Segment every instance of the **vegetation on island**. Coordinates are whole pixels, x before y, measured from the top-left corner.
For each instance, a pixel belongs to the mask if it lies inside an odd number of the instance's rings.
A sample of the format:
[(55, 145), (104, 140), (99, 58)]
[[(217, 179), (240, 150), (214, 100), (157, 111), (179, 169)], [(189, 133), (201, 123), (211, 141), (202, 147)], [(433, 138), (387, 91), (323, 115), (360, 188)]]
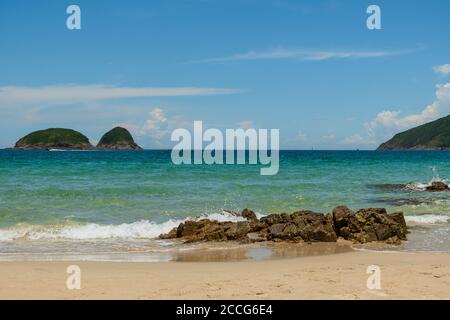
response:
[(408, 130), (397, 134), (391, 139), (378, 147), (378, 150), (450, 150), (450, 115), (439, 119), (417, 127)]
[(115, 127), (104, 135), (103, 136), (97, 146), (97, 149), (106, 150), (138, 150), (143, 149), (135, 143), (133, 137), (127, 129), (120, 127)]
[(28, 150), (112, 150), (141, 150), (142, 148), (135, 143), (130, 133), (126, 128), (116, 127), (105, 134), (101, 139), (96, 148), (90, 143), (88, 138), (79, 132), (71, 129), (57, 128), (52, 128), (36, 131), (29, 134), (18, 140), (13, 149)]
[(14, 147), (17, 149), (42, 149), (85, 150), (93, 149), (94, 148), (90, 143), (88, 138), (79, 132), (71, 129), (57, 128), (50, 128), (48, 129), (36, 131), (29, 134), (18, 140)]

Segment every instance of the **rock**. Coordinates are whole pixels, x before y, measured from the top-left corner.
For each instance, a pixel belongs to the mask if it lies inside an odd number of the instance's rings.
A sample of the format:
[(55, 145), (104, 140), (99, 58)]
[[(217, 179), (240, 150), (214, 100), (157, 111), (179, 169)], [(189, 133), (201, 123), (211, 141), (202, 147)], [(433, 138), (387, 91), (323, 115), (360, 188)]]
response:
[[(399, 224), (401, 228), (407, 230), (407, 227), (406, 222), (404, 217), (403, 212), (395, 212), (391, 214), (390, 213), (389, 217)], [(408, 231), (407, 232), (408, 234)]]
[(247, 234), (254, 230), (251, 229), (249, 222), (238, 222), (236, 223), (232, 223), (226, 230), (227, 239), (230, 240), (241, 240), (246, 238)]
[(270, 226), (271, 225), (279, 223), (286, 223), (290, 221), (290, 216), (287, 214), (283, 213), (281, 214), (272, 214), (261, 218), (260, 221)]
[(246, 208), (246, 209), (243, 210), (241, 214), (242, 216), (243, 217), (250, 221), (254, 221), (257, 220), (257, 217), (255, 213), (251, 210)]
[(296, 237), (301, 238), (302, 241), (313, 242), (317, 241), (324, 242), (335, 242), (337, 239), (337, 237), (332, 224), (329, 217), (323, 214), (310, 211), (300, 211), (292, 214), (291, 219), (292, 223), (297, 227), (297, 232)]
[(173, 239), (177, 238), (177, 229), (179, 228), (173, 228), (169, 233), (165, 234), (161, 234), (159, 237), (159, 238), (164, 240), (169, 239)]
[(268, 239), (266, 234), (263, 234), (255, 232), (251, 232), (246, 235), (247, 239), (251, 242), (260, 242), (267, 241)]
[(333, 211), (333, 218), (336, 234), (344, 239), (362, 243), (377, 241), (397, 242), (400, 240), (406, 240), (407, 228), (403, 213), (397, 212), (390, 215), (382, 208), (372, 208), (362, 209), (354, 213), (345, 206), (338, 206)]
[(274, 238), (278, 238), (282, 239), (286, 237), (285, 236), (284, 230), (287, 225), (287, 224), (282, 223), (278, 223), (270, 226), (268, 230), (270, 235), (271, 240), (272, 239)]
[(348, 221), (354, 214), (354, 212), (347, 207), (345, 206), (339, 206), (335, 208), (334, 208), (332, 212), (333, 221), (335, 226), (335, 227), (339, 229), (344, 227), (348, 227)]
[(432, 192), (447, 191), (449, 190), (449, 186), (445, 183), (440, 181), (435, 181), (434, 183), (433, 181), (431, 185), (426, 187), (426, 190)]

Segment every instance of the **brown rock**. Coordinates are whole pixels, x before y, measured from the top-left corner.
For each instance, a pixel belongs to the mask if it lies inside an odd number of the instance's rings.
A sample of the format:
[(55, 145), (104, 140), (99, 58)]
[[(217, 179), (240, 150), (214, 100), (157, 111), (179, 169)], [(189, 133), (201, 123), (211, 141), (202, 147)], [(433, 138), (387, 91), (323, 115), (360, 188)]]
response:
[(268, 240), (267, 235), (268, 234), (259, 233), (255, 232), (251, 232), (246, 235), (247, 239), (251, 242), (261, 242), (266, 241)]
[(169, 233), (166, 234), (162, 234), (158, 237), (161, 239), (173, 239), (177, 238), (177, 228), (173, 228)]
[(274, 224), (283, 223), (288, 223), (290, 220), (291, 219), (289, 215), (284, 213), (280, 214), (272, 214), (261, 218), (260, 221), (270, 226)]
[(426, 190), (432, 192), (447, 191), (449, 190), (449, 186), (445, 183), (440, 181), (435, 181), (434, 183), (433, 181), (431, 185), (426, 187)]
[(257, 217), (255, 213), (251, 210), (246, 208), (246, 209), (243, 210), (241, 214), (242, 216), (243, 217), (250, 221), (258, 220), (257, 219)]
[(270, 226), (268, 230), (270, 235), (270, 239), (277, 238), (282, 239), (284, 236), (284, 232), (283, 234), (284, 229), (286, 226), (286, 224), (282, 223), (278, 223)]
[(230, 223), (230, 225), (225, 232), (226, 235), (228, 240), (240, 240), (245, 239), (247, 234), (252, 231), (253, 231), (251, 227), (249, 222), (245, 221), (245, 222)]
[(356, 242), (363, 243), (375, 241), (391, 241), (390, 238), (396, 237), (397, 239), (406, 240), (407, 229), (403, 214), (404, 213), (399, 212), (389, 215), (384, 208), (372, 208), (362, 209), (354, 213), (346, 207), (340, 206), (333, 209), (333, 218), (335, 230), (337, 235), (347, 240), (351, 240)]

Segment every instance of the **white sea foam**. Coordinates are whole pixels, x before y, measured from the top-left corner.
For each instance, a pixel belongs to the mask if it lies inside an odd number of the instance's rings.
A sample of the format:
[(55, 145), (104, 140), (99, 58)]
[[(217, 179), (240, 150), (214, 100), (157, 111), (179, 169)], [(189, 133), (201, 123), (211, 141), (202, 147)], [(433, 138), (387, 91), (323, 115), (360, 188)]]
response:
[(430, 181), (425, 183), (421, 182), (413, 182), (409, 183), (405, 186), (405, 190), (406, 189), (414, 191), (425, 191), (427, 187), (431, 186), (433, 182), (442, 182), (448, 184), (448, 181), (445, 179), (440, 177), (435, 167), (431, 167), (432, 173), (433, 173), (433, 177)]
[(208, 219), (222, 221), (232, 221), (234, 222), (246, 220), (244, 218), (227, 212), (207, 214), (197, 218), (188, 218), (181, 220), (171, 220), (161, 223), (157, 223), (146, 220), (143, 220), (131, 223), (126, 223), (115, 225), (103, 225), (94, 223), (82, 224), (71, 223), (62, 225), (19, 225), (6, 229), (0, 229), (0, 241), (23, 240), (57, 239), (74, 240), (84, 240), (107, 239), (113, 238), (122, 239), (145, 239), (154, 238), (163, 233), (166, 233), (184, 221), (191, 220)]
[(427, 187), (431, 185), (431, 184), (432, 183), (411, 182), (413, 183), (408, 183), (405, 187), (405, 189), (415, 191), (425, 191)]
[(407, 222), (422, 224), (441, 224), (450, 222), (450, 216), (443, 215), (439, 215), (427, 214), (425, 215), (405, 216), (406, 223)]

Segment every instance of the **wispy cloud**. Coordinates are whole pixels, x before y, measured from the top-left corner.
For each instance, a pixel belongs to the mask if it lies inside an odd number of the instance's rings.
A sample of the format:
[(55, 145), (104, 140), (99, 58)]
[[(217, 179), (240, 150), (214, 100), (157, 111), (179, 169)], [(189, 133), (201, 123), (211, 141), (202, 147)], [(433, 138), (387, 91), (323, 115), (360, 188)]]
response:
[(197, 96), (220, 95), (240, 93), (240, 90), (227, 88), (180, 87), (123, 87), (98, 84), (100, 85), (55, 85), (35, 87), (28, 87), (8, 86), (0, 87), (0, 107), (21, 104), (51, 103), (66, 104), (113, 99), (148, 97), (166, 97), (189, 96)]
[(375, 58), (405, 54), (412, 52), (407, 50), (401, 51), (375, 50), (367, 50), (363, 51), (353, 50), (317, 50), (279, 48), (265, 51), (251, 51), (244, 53), (239, 53), (228, 56), (209, 58), (200, 60), (190, 61), (193, 63), (218, 63), (240, 61), (262, 60), (285, 59), (291, 59), (315, 61), (321, 61), (331, 59), (350, 59)]
[(441, 65), (433, 67), (433, 70), (437, 73), (443, 75), (449, 75), (450, 73), (450, 64), (444, 64), (442, 65)]
[(346, 145), (358, 145), (363, 144), (366, 142), (367, 142), (362, 136), (356, 133), (348, 137), (343, 140), (342, 140), (341, 144)]

